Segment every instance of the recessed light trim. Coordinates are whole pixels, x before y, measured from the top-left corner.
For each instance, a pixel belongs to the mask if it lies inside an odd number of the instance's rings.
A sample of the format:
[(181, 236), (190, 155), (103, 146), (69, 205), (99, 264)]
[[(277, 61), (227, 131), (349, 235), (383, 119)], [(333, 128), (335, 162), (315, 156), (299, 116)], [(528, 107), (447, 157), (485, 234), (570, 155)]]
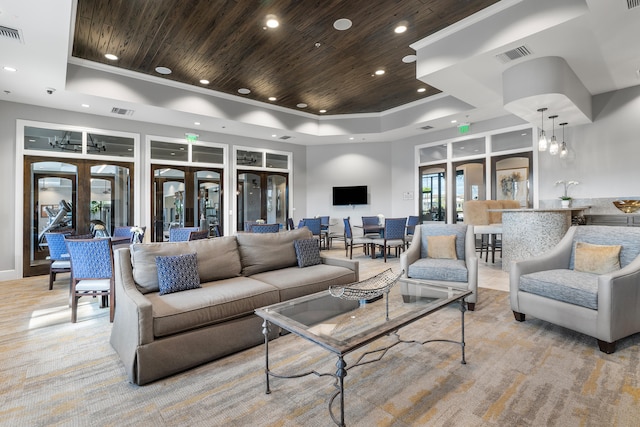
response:
[(384, 75), (385, 74), (385, 70), (381, 69), (377, 69), (379, 70), (376, 70), (374, 74), (378, 76)]
[(86, 104), (82, 104), (80, 105), (84, 108), (89, 108), (90, 106), (91, 105), (84, 103)]
[(422, 93), (426, 91), (426, 88), (418, 88), (417, 91), (418, 93)]
[(402, 25), (398, 25), (394, 30), (395, 33), (399, 34), (403, 33), (407, 31), (407, 27), (408, 26), (400, 24)]
[(112, 54), (109, 53), (104, 55), (106, 59), (108, 59), (114, 61), (119, 59), (119, 57), (113, 54)]
[(172, 73), (172, 70), (166, 67), (159, 66), (155, 68), (155, 70), (156, 72), (163, 75), (168, 75)]
[(202, 123), (199, 122), (194, 122), (194, 125), (198, 126)]
[(16, 72), (17, 70), (16, 68), (9, 66), (5, 66), (2, 68), (6, 71), (11, 72)]
[(336, 20), (333, 25), (336, 30), (342, 31), (350, 29), (353, 24), (352, 21), (346, 18), (342, 18), (337, 20)]
[(305, 103), (298, 103), (297, 106), (299, 108), (306, 108), (308, 105)]
[(407, 55), (402, 58), (402, 62), (407, 63), (412, 63), (417, 61), (417, 56), (412, 54), (413, 55)]
[(279, 26), (279, 22), (277, 16), (270, 14), (266, 16), (266, 23), (265, 21), (266, 27), (273, 29), (277, 28)]
[(251, 90), (250, 90), (246, 88), (240, 88), (239, 90), (238, 88), (238, 93), (243, 94), (241, 95), (246, 95), (251, 93)]
[(272, 102), (277, 100), (277, 98), (272, 96), (273, 97), (269, 97), (268, 100), (271, 101), (272, 101)]
[(326, 109), (323, 109), (319, 110), (319, 113), (323, 113), (322, 114), (327, 112), (327, 110)]
[(205, 79), (201, 79), (200, 82), (201, 84), (206, 85), (210, 84), (210, 81)]

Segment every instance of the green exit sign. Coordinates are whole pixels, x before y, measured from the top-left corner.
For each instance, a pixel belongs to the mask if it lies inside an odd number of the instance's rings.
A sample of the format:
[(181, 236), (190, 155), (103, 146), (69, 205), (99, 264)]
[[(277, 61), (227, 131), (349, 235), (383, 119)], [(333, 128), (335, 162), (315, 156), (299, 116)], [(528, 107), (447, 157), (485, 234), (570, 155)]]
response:
[(470, 123), (463, 123), (457, 126), (460, 134), (464, 134), (469, 132), (470, 130)]
[(197, 134), (190, 133), (186, 133), (185, 135), (187, 142), (194, 142), (198, 141), (199, 135)]

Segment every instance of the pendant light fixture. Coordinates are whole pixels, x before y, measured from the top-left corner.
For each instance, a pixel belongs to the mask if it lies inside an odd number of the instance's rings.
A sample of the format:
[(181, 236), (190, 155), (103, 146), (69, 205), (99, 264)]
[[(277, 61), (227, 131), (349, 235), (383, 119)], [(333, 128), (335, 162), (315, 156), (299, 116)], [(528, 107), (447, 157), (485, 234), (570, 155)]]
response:
[(549, 154), (552, 155), (557, 155), (559, 151), (559, 145), (555, 136), (555, 119), (559, 116), (555, 115), (552, 115), (548, 117), (553, 120), (552, 121), (552, 134), (551, 141), (549, 145)]
[(560, 145), (560, 148), (559, 157), (565, 159), (568, 155), (568, 151), (565, 140), (564, 127), (569, 123), (565, 122), (564, 122), (559, 124), (562, 128), (562, 141)]
[(544, 129), (543, 121), (544, 119), (544, 112), (548, 109), (546, 108), (541, 108), (537, 110), (537, 111), (541, 113), (541, 128), (538, 143), (538, 151), (542, 152), (547, 150), (548, 143)]

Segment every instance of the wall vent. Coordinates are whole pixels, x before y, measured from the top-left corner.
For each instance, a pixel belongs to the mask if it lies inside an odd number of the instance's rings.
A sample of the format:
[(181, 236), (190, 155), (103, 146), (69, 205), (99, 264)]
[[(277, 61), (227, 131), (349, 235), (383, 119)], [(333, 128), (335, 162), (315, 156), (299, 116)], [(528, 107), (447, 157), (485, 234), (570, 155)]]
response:
[(531, 55), (532, 53), (528, 47), (523, 45), (523, 46), (518, 47), (502, 53), (495, 56), (499, 61), (504, 64), (521, 58), (527, 56)]
[(283, 140), (287, 140), (293, 137), (285, 135), (279, 138), (279, 139)]
[(627, 0), (627, 5), (628, 9), (632, 9), (636, 7), (640, 6), (640, 0)]
[(8, 39), (19, 42), (19, 43), (23, 43), (23, 40), (22, 35), (20, 30), (7, 27), (3, 26), (0, 26), (0, 37), (6, 39)]
[(419, 129), (428, 130), (432, 129), (435, 127), (428, 125), (422, 127)]
[(135, 110), (131, 110), (115, 107), (113, 107), (111, 111), (113, 114), (129, 116), (133, 115), (134, 111)]

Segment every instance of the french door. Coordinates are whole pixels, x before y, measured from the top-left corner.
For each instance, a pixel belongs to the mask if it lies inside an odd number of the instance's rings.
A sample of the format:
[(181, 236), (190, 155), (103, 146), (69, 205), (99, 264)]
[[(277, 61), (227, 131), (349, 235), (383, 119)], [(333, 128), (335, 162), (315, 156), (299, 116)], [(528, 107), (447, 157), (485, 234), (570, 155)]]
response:
[(152, 240), (158, 242), (167, 241), (170, 227), (179, 227), (196, 226), (203, 230), (210, 229), (217, 225), (223, 231), (223, 196), (223, 173), (222, 169), (154, 164), (152, 168), (153, 183), (152, 194), (152, 217), (153, 227)]
[(289, 175), (283, 172), (238, 170), (237, 177), (237, 230), (245, 230), (245, 222), (252, 222), (258, 220), (263, 220), (267, 223), (278, 223), (286, 226), (288, 203)]
[(48, 250), (45, 233), (49, 232), (72, 231), (79, 234), (89, 233), (92, 224), (101, 224), (109, 234), (115, 226), (128, 225), (133, 215), (133, 167), (132, 163), (51, 157), (25, 156), (24, 161), (23, 234), (23, 273), (24, 277), (45, 274), (49, 272)]
[(446, 221), (446, 165), (435, 165), (433, 166), (425, 166), (420, 168), (420, 183), (421, 187), (419, 192), (420, 196), (419, 200), (420, 208), (420, 222), (429, 221)]

